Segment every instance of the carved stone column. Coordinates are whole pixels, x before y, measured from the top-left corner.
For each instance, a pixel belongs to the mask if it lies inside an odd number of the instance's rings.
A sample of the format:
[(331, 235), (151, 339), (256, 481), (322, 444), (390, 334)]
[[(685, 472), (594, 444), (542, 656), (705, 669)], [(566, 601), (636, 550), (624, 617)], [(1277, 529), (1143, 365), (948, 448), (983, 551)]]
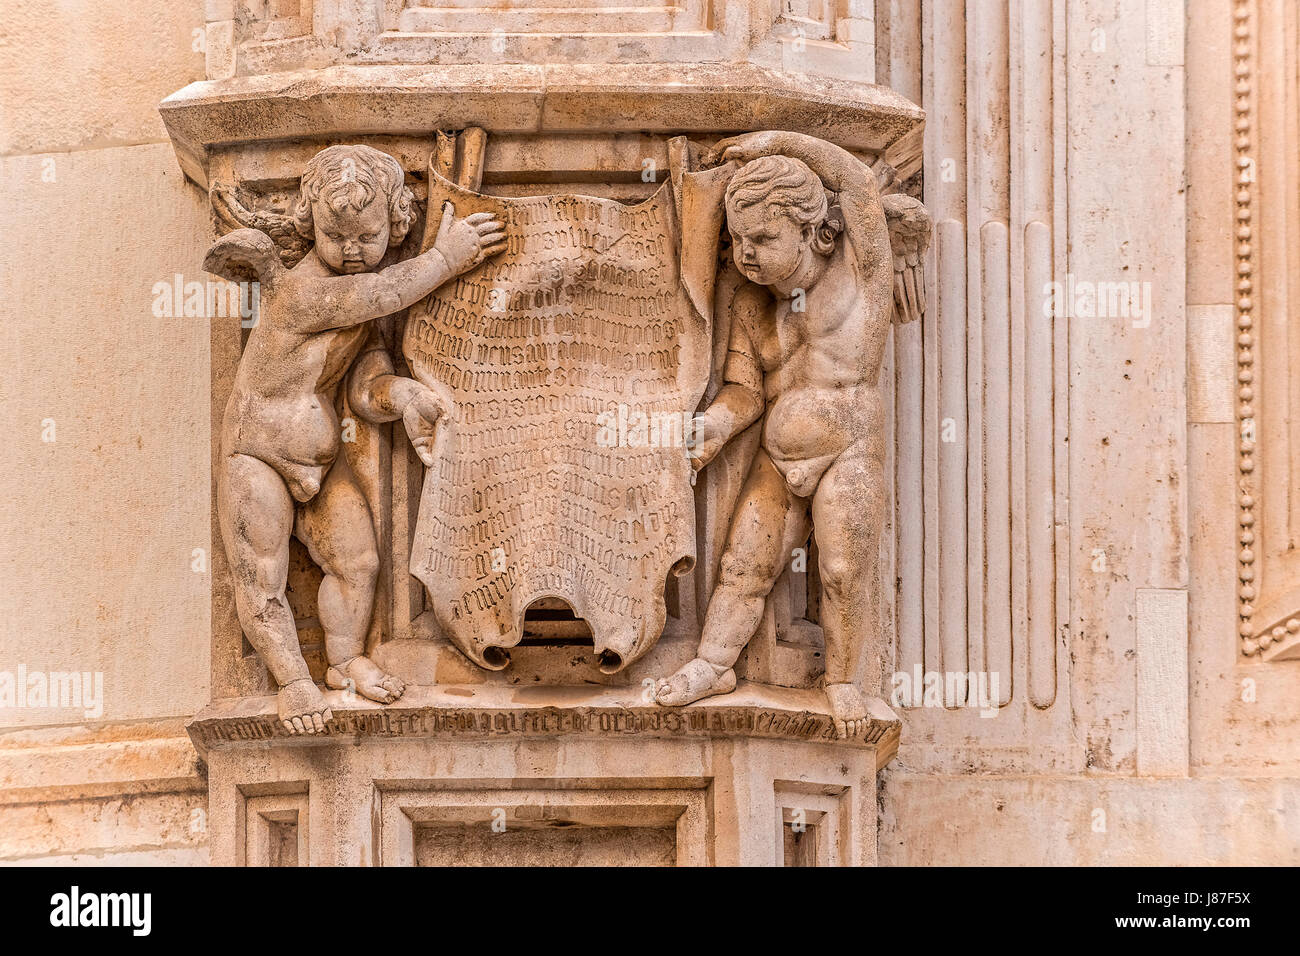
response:
[[(447, 10), (418, 2), (233, 3), (210, 4), (209, 79), (173, 93), (160, 107), (186, 177), (211, 195), (217, 240), (206, 267), (262, 289), (258, 315), (213, 321), (214, 538), (228, 544), (214, 559), (212, 702), (189, 726), (208, 767), (213, 862), (242, 865), (507, 863), (874, 864), (876, 857), (876, 772), (896, 753), (900, 721), (878, 697), (893, 645), (892, 620), (875, 609), (895, 578), (893, 544), (860, 516), (889, 511), (887, 486), (870, 481), (893, 422), (871, 416), (891, 323), (920, 317), (929, 219), (917, 201), (922, 111), (875, 80), (873, 4), (785, 10), (754, 0), (711, 0), (633, 17), (594, 7), (576, 18), (547, 6)], [(714, 661), (705, 620), (756, 562), (727, 532), (750, 504), (757, 460), (811, 526), (762, 510), (785, 547), (758, 598), (757, 629), (737, 659)], [(794, 361), (777, 329), (750, 359), (768, 381), (753, 416), (787, 405), (809, 447), (795, 455), (790, 434), (731, 416), (737, 328), (762, 338), (764, 322), (862, 329), (832, 348), (855, 373), (827, 385)], [(784, 210), (788, 176), (806, 185), (787, 237), (800, 279), (745, 264), (744, 188)], [(341, 646), (330, 581), (375, 586), (361, 658), (394, 679), (382, 690)], [(363, 513), (320, 504), (340, 468), (369, 509), (375, 556), (350, 562), (328, 553), (339, 524)], [(378, 193), (388, 200), (389, 240), (371, 263), (321, 221), (326, 209), (356, 217)], [(505, 234), (461, 255), (449, 231), (479, 211)], [(692, 421), (704, 411), (725, 433), (705, 468), (692, 468)], [(677, 445), (628, 438), (651, 408), (678, 421)], [(291, 623), (292, 675), (267, 657), (267, 632)], [(321, 420), (339, 433), (305, 458), (292, 456)], [(249, 458), (269, 485), (239, 485), (230, 460)], [(854, 424), (842, 435), (816, 432), (820, 413)], [(344, 315), (352, 277), (363, 275), (360, 313)], [(266, 516), (296, 521), (297, 537), (271, 534)], [(241, 555), (251, 522), (264, 550)], [(861, 453), (862, 484), (843, 477)], [(775, 318), (746, 318), (751, 299)], [(308, 361), (316, 345), (343, 358)], [(381, 311), (372, 278), (395, 306)], [(730, 153), (711, 147), (741, 133)]]

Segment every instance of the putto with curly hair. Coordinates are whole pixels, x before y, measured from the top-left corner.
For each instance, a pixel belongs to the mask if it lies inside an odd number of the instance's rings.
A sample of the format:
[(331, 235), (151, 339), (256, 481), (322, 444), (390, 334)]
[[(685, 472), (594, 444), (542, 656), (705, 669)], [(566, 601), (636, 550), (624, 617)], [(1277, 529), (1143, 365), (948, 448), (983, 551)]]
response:
[(814, 227), (813, 250), (822, 255), (829, 255), (840, 228), (840, 223), (828, 223), (827, 217), (830, 206), (823, 183), (803, 161), (792, 157), (774, 155), (761, 157), (744, 165), (731, 180), (725, 194), (727, 210), (742, 209), (765, 202), (773, 214), (784, 213), (799, 225)]
[(720, 386), (708, 407), (693, 419), (692, 464), (704, 468), (728, 444), (762, 419), (759, 443), (737, 498), (695, 657), (655, 684), (655, 701), (673, 708), (737, 689), (736, 663), (760, 625), (769, 594), (788, 567), (790, 544), (816, 536), (825, 650), (823, 692), (837, 737), (863, 737), (870, 725), (867, 694), (878, 694), (884, 665), (878, 560), (888, 498), (885, 470), (888, 421), (879, 387), (890, 332), (895, 274), (890, 237), (875, 175), (862, 161), (834, 144), (792, 131), (761, 131), (722, 140), (705, 155), (704, 166), (737, 168), (724, 196), (735, 270), (747, 281), (737, 285), (726, 308), (728, 342)]
[(391, 156), (366, 145), (335, 145), (322, 150), (308, 162), (301, 179), (301, 192), (293, 211), (296, 230), (305, 238), (314, 238), (313, 204), (323, 200), (334, 213), (360, 212), (380, 194), (384, 197), (389, 213), (391, 242), (399, 243), (405, 238), (415, 218), (413, 193), (404, 183), (404, 173), (398, 161)]
[(307, 163), (294, 226), (315, 243), (294, 267), (286, 268), (275, 240), (256, 228), (235, 229), (210, 247), (203, 268), (226, 278), (258, 277), (258, 314), (242, 353), (222, 424), (220, 457), (216, 466), (218, 524), (231, 568), (236, 612), (249, 643), (257, 650), (279, 687), (277, 713), (288, 734), (321, 734), (333, 715), (302, 654), (293, 613), (286, 597), (291, 535), (303, 540), (323, 574), (317, 597), (326, 653), (325, 684), (385, 704), (401, 697), (405, 684), (365, 655), (379, 566), (378, 546), (366, 497), (340, 452), (344, 438), (335, 405), (345, 379), (350, 412), (373, 424), (402, 420), (418, 457), (428, 467), (435, 466), (435, 436), (455, 405), (449, 393), (396, 374), (381, 337), (370, 335), (369, 323), (408, 308), (430, 292), (505, 248), (505, 225), (487, 211), (456, 219), (453, 204), (445, 202), (434, 243), (422, 253), (380, 268), (392, 241), (400, 241), (411, 229), (413, 198), (397, 161), (370, 146), (330, 146)]

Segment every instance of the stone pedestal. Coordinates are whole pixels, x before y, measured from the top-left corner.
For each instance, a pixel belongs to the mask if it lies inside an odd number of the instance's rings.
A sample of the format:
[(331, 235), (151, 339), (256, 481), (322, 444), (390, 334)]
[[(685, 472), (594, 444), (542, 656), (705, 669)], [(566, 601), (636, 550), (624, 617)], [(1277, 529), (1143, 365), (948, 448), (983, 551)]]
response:
[(897, 751), (900, 722), (883, 702), (872, 700), (870, 729), (863, 740), (835, 740), (820, 692), (744, 684), (732, 695), (677, 710), (645, 704), (634, 688), (457, 686), (411, 687), (398, 704), (383, 708), (335, 691), (328, 694), (336, 720), (327, 736), (290, 739), (278, 725), (272, 696), (215, 702), (190, 722), (189, 733), (208, 763), (212, 862), (225, 865), (604, 865), (870, 865), (876, 862), (876, 773)]
[[(899, 720), (878, 700), (863, 721), (853, 685), (870, 694), (885, 685), (889, 625), (875, 598), (893, 588), (892, 535), (883, 474), (884, 413), (874, 400), (888, 328), (917, 319), (928, 221), (918, 199), (924, 112), (905, 95), (878, 84), (871, 4), (791, 19), (762, 0), (721, 0), (662, 18), (652, 11), (459, 10), (453, 18), (413, 3), (318, 5), (311, 16), (270, 8), (208, 23), (208, 77), (173, 93), (158, 107), (186, 178), (209, 192), (217, 243), (204, 261), (216, 276), (271, 288), (257, 315), (213, 315), (211, 347), (214, 487), (213, 530), (211, 703), (188, 727), (209, 769), (212, 860), (229, 865), (601, 864), (618, 863), (852, 865), (876, 862), (876, 773), (898, 748)], [(761, 354), (740, 342), (762, 331), (732, 324), (739, 289), (793, 274), (803, 267), (797, 312), (821, 310), (843, 370), (842, 419), (871, 441), (841, 461), (856, 435), (791, 436), (813, 467), (790, 490), (811, 502), (824, 469), (842, 463), (817, 512), (766, 573), (764, 611), (745, 651), (708, 701), (672, 708), (698, 696), (704, 621), (720, 583), (733, 513), (746, 506), (778, 535), (789, 509), (775, 493), (742, 498), (762, 441), (756, 418), (771, 399), (729, 355)], [(293, 489), (296, 536), (251, 535), (289, 520), (278, 484), (260, 468), (309, 430), (268, 409), (290, 379), (293, 408), (312, 409), (319, 449), (291, 461), (318, 463), (352, 493)], [(731, 181), (749, 182), (790, 223), (770, 271), (742, 277), (724, 199)], [(404, 305), (381, 314), (325, 309), (359, 262)], [(505, 240), (464, 259), (439, 225), (444, 211), (500, 221)], [(388, 232), (353, 231), (374, 255), (347, 261), (324, 220), (355, 218), (384, 198)], [(680, 447), (729, 382), (738, 413), (724, 402), (707, 468), (698, 472)], [(293, 356), (262, 328), (312, 335), (331, 356), (329, 368), (291, 375)], [(263, 449), (243, 446), (246, 412), (256, 409), (278, 434)], [(270, 693), (294, 684), (283, 711), (325, 734), (290, 737)], [(391, 704), (326, 692), (333, 722), (306, 677)], [(761, 544), (742, 542), (730, 566), (762, 566)], [(345, 587), (370, 603), (369, 615), (326, 599)], [(780, 374), (805, 386), (804, 402), (822, 380), (796, 368)], [(827, 708), (827, 675), (846, 736), (837, 740)], [(608, 436), (608, 415), (648, 431)]]

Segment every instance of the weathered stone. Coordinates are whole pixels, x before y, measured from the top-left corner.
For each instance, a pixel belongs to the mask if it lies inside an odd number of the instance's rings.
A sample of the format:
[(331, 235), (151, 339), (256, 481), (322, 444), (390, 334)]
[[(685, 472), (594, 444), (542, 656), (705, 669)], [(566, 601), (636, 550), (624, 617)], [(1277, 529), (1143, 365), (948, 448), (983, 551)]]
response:
[[(1236, 0), (982, 4), (685, 0), (673, 7), (303, 0), (13, 3), (0, 14), (0, 204), (5, 508), (0, 523), (0, 862), (30, 864), (937, 864), (1294, 864), (1300, 755), (1300, 566), (1296, 561), (1293, 351), (1300, 204), (1295, 15), (1289, 4)], [(469, 212), (493, 213), (504, 251), (434, 269)], [(259, 283), (255, 300), (199, 269), (215, 240), (212, 269)], [(238, 465), (267, 480), (231, 489)]]

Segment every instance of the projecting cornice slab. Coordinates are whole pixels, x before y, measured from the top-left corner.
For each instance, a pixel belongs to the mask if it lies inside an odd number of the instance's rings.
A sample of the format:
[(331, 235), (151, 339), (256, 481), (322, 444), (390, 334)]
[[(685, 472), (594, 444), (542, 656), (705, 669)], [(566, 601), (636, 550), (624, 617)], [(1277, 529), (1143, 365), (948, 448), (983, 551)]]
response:
[(756, 129), (788, 129), (821, 137), (851, 150), (880, 154), (905, 177), (919, 166), (924, 113), (919, 107), (888, 88), (831, 77), (783, 72), (747, 64), (553, 65), (346, 66), (194, 83), (165, 98), (159, 108), (187, 177), (206, 188), (208, 159), (212, 149), (245, 143), (372, 134), (430, 135), (436, 130), (480, 126), (493, 133), (625, 132), (709, 134)]

